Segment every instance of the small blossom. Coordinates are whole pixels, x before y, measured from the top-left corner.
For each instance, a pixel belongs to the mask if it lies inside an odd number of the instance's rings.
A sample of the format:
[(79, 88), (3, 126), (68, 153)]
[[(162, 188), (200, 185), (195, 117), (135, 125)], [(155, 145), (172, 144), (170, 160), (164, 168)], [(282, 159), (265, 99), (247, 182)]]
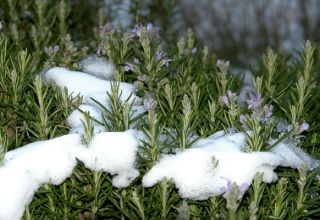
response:
[(57, 45), (53, 46), (47, 47), (44, 47), (44, 52), (50, 57), (55, 55), (60, 49), (61, 48)]
[(132, 64), (128, 63), (126, 63), (124, 67), (125, 72), (132, 71), (134, 70), (134, 66)]
[(4, 26), (3, 23), (3, 21), (0, 21), (0, 31), (2, 31)]
[(132, 35), (130, 36), (134, 37), (136, 36), (140, 37), (141, 36), (142, 28), (143, 30), (143, 25), (139, 24), (135, 24), (133, 29), (131, 31)]
[(148, 112), (156, 110), (155, 109), (157, 104), (156, 100), (152, 99), (154, 98), (148, 97), (146, 99), (145, 97), (143, 104), (144, 102), (144, 107)]
[(216, 64), (220, 71), (224, 73), (227, 72), (228, 69), (230, 65), (230, 61), (225, 61), (221, 59), (218, 59), (216, 63)]
[(299, 132), (301, 133), (309, 129), (309, 124), (307, 123), (302, 123), (299, 127)]
[(153, 29), (153, 24), (152, 23), (148, 23), (146, 28), (147, 30), (147, 32), (151, 32)]
[(229, 100), (227, 96), (222, 96), (221, 98), (220, 96), (220, 101), (226, 105), (229, 105)]
[(161, 50), (157, 50), (155, 54), (156, 59), (157, 61), (161, 60), (163, 56), (163, 52)]
[(48, 56), (49, 54), (49, 47), (44, 47), (44, 51)]
[(97, 49), (96, 54), (99, 56), (101, 56), (105, 54), (105, 50), (103, 46), (101, 44)]
[(240, 115), (239, 117), (240, 123), (244, 125), (247, 119), (247, 116), (245, 115)]
[(195, 48), (192, 48), (191, 52), (194, 56), (196, 54), (197, 50), (196, 46)]
[(225, 96), (221, 96), (220, 98), (220, 102), (228, 106), (228, 105), (233, 104), (236, 102), (237, 98), (237, 94), (232, 92), (231, 90), (228, 90), (226, 95)]
[(53, 52), (56, 53), (58, 52), (60, 48), (59, 45), (55, 45), (53, 48)]
[(116, 30), (115, 26), (110, 22), (107, 23), (99, 27), (99, 30), (100, 34), (107, 34), (111, 32), (115, 32)]
[(170, 63), (172, 60), (173, 59), (166, 58), (162, 60), (164, 61), (166, 67), (168, 67)]
[(273, 106), (271, 105), (267, 105), (263, 106), (263, 112), (261, 120), (263, 122), (268, 122), (270, 120), (273, 113)]
[(260, 108), (262, 104), (262, 99), (260, 94), (253, 94), (255, 95), (250, 95), (250, 99), (248, 100), (246, 100), (246, 101), (248, 105), (248, 109), (252, 109), (255, 110)]

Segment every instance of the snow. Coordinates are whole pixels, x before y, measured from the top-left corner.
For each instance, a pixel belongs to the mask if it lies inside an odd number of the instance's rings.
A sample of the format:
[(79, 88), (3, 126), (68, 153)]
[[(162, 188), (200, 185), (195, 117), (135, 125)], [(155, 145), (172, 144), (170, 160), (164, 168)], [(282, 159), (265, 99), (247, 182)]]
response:
[(181, 197), (190, 199), (201, 200), (207, 199), (212, 196), (220, 195), (226, 191), (229, 182), (233, 182), (240, 186), (243, 185), (250, 185), (253, 179), (258, 172), (263, 173), (263, 181), (269, 183), (277, 180), (277, 176), (273, 170), (283, 162), (283, 158), (279, 155), (269, 152), (258, 152), (246, 153), (241, 151), (245, 142), (245, 135), (242, 133), (229, 134), (222, 136), (222, 132), (220, 132), (208, 138), (207, 141), (201, 140), (195, 143), (193, 147), (175, 155), (163, 155), (162, 159), (144, 176), (142, 182), (144, 187), (150, 187), (159, 182), (165, 179), (171, 179), (179, 190)]
[(317, 160), (313, 158), (306, 153), (304, 151), (297, 147), (292, 144), (288, 143), (280, 142), (270, 150), (270, 151), (282, 156), (284, 159), (283, 164), (282, 162), (281, 166), (295, 168), (293, 169), (297, 169), (300, 167), (304, 164), (306, 164), (309, 170), (315, 169), (320, 167), (320, 160)]
[(116, 176), (114, 177), (112, 182), (114, 186), (119, 187), (126, 187), (139, 175), (139, 171), (135, 169), (135, 164), (136, 156), (138, 148), (138, 143), (135, 137), (135, 133), (132, 129), (125, 132), (109, 132), (99, 133), (95, 135), (88, 148), (84, 150), (82, 154), (78, 158), (84, 163), (86, 167), (96, 171), (104, 171)]
[(81, 69), (85, 72), (92, 75), (102, 79), (111, 80), (113, 77), (115, 71), (115, 67), (114, 64), (101, 57), (95, 56), (89, 56), (81, 61), (80, 64)]
[[(82, 112), (87, 112), (90, 116), (100, 122), (102, 122), (102, 113), (100, 109), (94, 106), (82, 104), (68, 116), (67, 120), (68, 126), (69, 124), (73, 128), (83, 124), (82, 122), (86, 119), (84, 119), (84, 113)], [(95, 126), (97, 124), (94, 120), (93, 122)]]
[[(85, 103), (90, 103), (92, 98), (100, 100), (109, 100), (107, 93), (111, 94), (111, 88), (113, 81), (109, 81), (101, 79), (83, 72), (76, 71), (72, 71), (62, 67), (55, 67), (50, 69), (42, 75), (45, 83), (54, 83), (62, 89), (66, 87), (69, 93), (74, 97), (78, 95), (82, 95)], [(120, 100), (123, 102), (130, 98), (128, 102), (133, 102), (137, 104), (141, 103), (141, 99), (134, 94), (135, 88), (133, 85), (123, 82), (119, 82), (119, 93), (121, 93)]]
[(139, 171), (135, 168), (136, 162), (136, 156), (138, 148), (138, 141), (136, 140), (137, 132), (133, 130), (129, 130), (125, 132), (104, 132), (94, 135), (91, 143), (87, 147), (82, 144), (80, 134), (70, 134), (49, 140), (36, 142), (27, 145), (12, 151), (7, 152), (5, 156), (5, 165), (0, 168), (0, 220), (11, 220), (20, 219), (23, 214), (25, 206), (31, 201), (34, 194), (42, 184), (48, 183), (58, 185), (71, 175), (77, 163), (77, 159), (83, 162), (87, 168), (97, 171), (104, 171), (109, 173), (115, 175), (112, 182), (115, 187), (127, 187), (139, 175)]
[(8, 152), (5, 156), (5, 165), (0, 168), (0, 219), (11, 220), (20, 219), (23, 214), (25, 206), (30, 202), (34, 194), (41, 184), (50, 183), (57, 185), (61, 184), (66, 178), (70, 176), (76, 164), (75, 153), (81, 145), (80, 142), (81, 140), (80, 135), (71, 134), (45, 141), (41, 141), (29, 144), (21, 148)]

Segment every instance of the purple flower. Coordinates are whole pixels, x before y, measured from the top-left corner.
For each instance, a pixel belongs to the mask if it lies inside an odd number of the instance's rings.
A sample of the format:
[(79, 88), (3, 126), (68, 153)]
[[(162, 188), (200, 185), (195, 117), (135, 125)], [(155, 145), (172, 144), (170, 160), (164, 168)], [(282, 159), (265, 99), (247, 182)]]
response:
[(309, 124), (304, 122), (305, 123), (302, 123), (299, 127), (299, 131), (301, 134), (304, 130), (305, 131), (309, 129)]
[(53, 56), (59, 51), (60, 47), (58, 45), (54, 45), (56, 46), (44, 47), (44, 52), (49, 56)]
[(48, 56), (49, 54), (49, 47), (44, 47), (44, 51)]
[(224, 96), (220, 97), (221, 102), (225, 104), (225, 105), (229, 105), (229, 100), (227, 96)]
[(273, 113), (273, 106), (271, 105), (267, 105), (263, 106), (263, 112), (261, 120), (263, 122), (268, 122), (270, 119)]
[(99, 56), (103, 55), (104, 53), (105, 55), (105, 50), (103, 46), (101, 44), (97, 49), (96, 54)]
[(219, 68), (221, 72), (227, 72), (228, 69), (230, 64), (230, 61), (225, 61), (221, 59), (218, 59), (216, 63), (217, 67)]
[(147, 27), (147, 32), (151, 32), (153, 29), (153, 24), (152, 23), (148, 23), (146, 29)]
[(195, 48), (192, 48), (191, 52), (194, 56), (196, 54), (197, 50), (196, 46)]
[(155, 54), (156, 58), (157, 61), (161, 60), (163, 56), (163, 52), (161, 50), (157, 50)]
[(168, 67), (170, 63), (172, 60), (173, 59), (166, 58), (164, 59), (163, 60), (165, 64), (165, 66), (167, 66)]
[(146, 99), (145, 97), (143, 104), (144, 102), (144, 107), (148, 112), (153, 111), (155, 110), (157, 103), (153, 98), (149, 97), (147, 97)]
[(225, 96), (221, 96), (220, 99), (220, 100), (223, 104), (227, 105), (227, 106), (236, 102), (237, 98), (237, 94), (232, 92), (231, 90), (227, 90), (227, 94)]
[(125, 72), (132, 71), (134, 70), (134, 66), (132, 64), (128, 63), (126, 63), (124, 67)]
[(110, 22), (107, 23), (99, 27), (100, 34), (101, 33), (102, 33), (106, 34), (111, 32), (115, 32), (116, 30), (115, 26)]
[(245, 115), (240, 115), (239, 118), (241, 124), (245, 124), (246, 120), (247, 120), (247, 116)]
[(260, 108), (262, 104), (262, 99), (260, 94), (253, 94), (255, 95), (250, 95), (250, 99), (248, 100), (246, 100), (246, 101), (248, 105), (248, 109), (252, 109), (255, 110)]
[(140, 24), (135, 24), (133, 29), (131, 31), (132, 35), (130, 36), (134, 37), (136, 36), (140, 37), (141, 36), (141, 32), (143, 28), (144, 27)]
[(60, 48), (59, 45), (55, 45), (53, 48), (53, 52), (56, 53), (58, 52)]
[(227, 184), (226, 186), (221, 188), (222, 191), (227, 193), (232, 191), (232, 190), (234, 186), (235, 185), (239, 187), (239, 189), (242, 193), (246, 191), (249, 187), (250, 186), (246, 183), (242, 183), (240, 186), (236, 184), (237, 183), (230, 181), (232, 180), (227, 179)]

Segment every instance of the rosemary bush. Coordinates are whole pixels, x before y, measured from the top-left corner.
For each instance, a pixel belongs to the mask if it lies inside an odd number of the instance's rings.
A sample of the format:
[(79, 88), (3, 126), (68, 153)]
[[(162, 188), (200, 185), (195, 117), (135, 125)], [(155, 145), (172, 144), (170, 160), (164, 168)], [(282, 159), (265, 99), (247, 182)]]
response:
[[(165, 46), (153, 26), (136, 25), (133, 30), (127, 31), (109, 24), (94, 28), (90, 36), (78, 37), (77, 33), (82, 21), (76, 16), (75, 1), (21, 1), (5, 0), (0, 2), (3, 20), (0, 36), (0, 163), (1, 167), (5, 152), (35, 141), (48, 139), (68, 133), (69, 129), (64, 119), (81, 103), (81, 97), (71, 98), (66, 91), (43, 85), (39, 74), (48, 67), (63, 66), (78, 69), (78, 62), (88, 54), (96, 53), (115, 63), (115, 80), (136, 84), (137, 94), (145, 97), (144, 104), (147, 112), (134, 118), (130, 111), (132, 107), (128, 102), (120, 103), (117, 82), (113, 85), (110, 110), (101, 105), (105, 120), (99, 123), (111, 131), (124, 131), (133, 126), (143, 131), (148, 140), (140, 146), (137, 165), (141, 174), (128, 188), (120, 189), (114, 188), (111, 183), (111, 176), (102, 172), (93, 172), (79, 163), (71, 177), (59, 186), (43, 185), (25, 211), (24, 219), (310, 219), (320, 219), (320, 179), (318, 169), (308, 173), (304, 166), (299, 171), (280, 167), (277, 171), (280, 178), (277, 183), (269, 184), (262, 183), (261, 175), (257, 175), (252, 185), (243, 195), (238, 186), (232, 185), (226, 197), (213, 197), (204, 201), (183, 200), (169, 179), (151, 188), (142, 187), (141, 178), (159, 159), (162, 153), (174, 153), (178, 150), (189, 148), (198, 137), (206, 137), (220, 130), (228, 132), (241, 131), (247, 132), (246, 151), (267, 151), (271, 146), (270, 139), (281, 139), (297, 145), (313, 156), (319, 158), (320, 126), (319, 57), (319, 50), (315, 44), (307, 42), (299, 58), (268, 49), (259, 61), (260, 65), (252, 70), (256, 94), (248, 97), (247, 105), (238, 104), (238, 94), (242, 86), (242, 79), (232, 76), (229, 61), (218, 60), (210, 49), (202, 45), (195, 39), (191, 29), (174, 44)], [(84, 143), (90, 143), (92, 136), (91, 124), (93, 119), (87, 114), (83, 122), (87, 134), (83, 137)], [(88, 21), (84, 24), (82, 35), (88, 32), (88, 26), (99, 26)], [(168, 135), (171, 141), (163, 142), (160, 135)]]

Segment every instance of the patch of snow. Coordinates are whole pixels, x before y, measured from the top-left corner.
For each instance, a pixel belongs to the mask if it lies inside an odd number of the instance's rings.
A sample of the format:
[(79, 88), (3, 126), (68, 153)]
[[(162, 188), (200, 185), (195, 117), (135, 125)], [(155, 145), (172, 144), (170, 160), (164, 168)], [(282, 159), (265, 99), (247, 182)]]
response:
[[(97, 77), (82, 72), (69, 70), (66, 68), (59, 67), (55, 67), (50, 69), (46, 72), (42, 74), (43, 79), (45, 83), (54, 83), (62, 89), (66, 87), (69, 93), (74, 97), (78, 95), (82, 95), (84, 102), (89, 104), (92, 102), (91, 98), (97, 99), (98, 101), (105, 102), (109, 99), (107, 92), (111, 95), (111, 87), (113, 82), (97, 78)], [(134, 101), (134, 103), (141, 103), (141, 99), (134, 94), (135, 88), (133, 85), (123, 82), (119, 82), (119, 93), (121, 93), (120, 100), (123, 102), (127, 100), (130, 96), (130, 101)]]
[(80, 64), (81, 69), (86, 73), (90, 74), (97, 77), (102, 78), (100, 79), (112, 80), (115, 71), (115, 67), (113, 63), (108, 61), (105, 59), (104, 58), (93, 55), (86, 58), (81, 61)]
[(104, 171), (116, 176), (114, 177), (112, 182), (114, 186), (119, 187), (126, 187), (139, 175), (139, 171), (135, 169), (136, 157), (137, 152), (138, 148), (138, 142), (135, 137), (136, 133), (132, 130), (129, 130), (125, 132), (110, 132), (100, 133), (96, 134), (89, 145), (78, 158), (84, 163), (86, 167), (96, 171)]
[(258, 172), (263, 173), (263, 181), (269, 183), (278, 179), (273, 170), (283, 162), (283, 158), (275, 153), (267, 152), (259, 152), (245, 153), (241, 151), (244, 140), (244, 134), (238, 133), (236, 134), (229, 134), (225, 137), (218, 134), (216, 138), (213, 138), (205, 144), (195, 144), (195, 147), (186, 150), (173, 155), (163, 155), (161, 160), (142, 178), (143, 186), (150, 187), (165, 179), (171, 179), (179, 190), (180, 195), (184, 198), (199, 200), (206, 199), (214, 195), (221, 195), (227, 187), (228, 182), (233, 182), (239, 185), (250, 185), (253, 179)]
[(320, 160), (316, 160), (306, 153), (301, 149), (291, 144), (287, 143), (280, 142), (270, 150), (270, 151), (282, 156), (284, 159), (283, 164), (282, 162), (281, 166), (290, 167), (296, 169), (300, 167), (304, 164), (306, 164), (309, 170), (315, 169), (320, 167)]
[(61, 184), (66, 178), (70, 176), (76, 164), (76, 153), (81, 147), (81, 140), (80, 135), (72, 134), (45, 141), (36, 142), (6, 153), (5, 158), (5, 165), (0, 168), (0, 219), (9, 220), (20, 219), (23, 214), (25, 206), (30, 202), (35, 192), (40, 186), (41, 184), (50, 183), (57, 185)]
[[(83, 124), (82, 122), (85, 120), (85, 117), (83, 112), (87, 112), (90, 116), (100, 122), (102, 122), (102, 113), (100, 109), (94, 106), (82, 104), (68, 116), (67, 121), (68, 125), (72, 127), (76, 127)], [(96, 125), (97, 123), (93, 121), (93, 124)]]

